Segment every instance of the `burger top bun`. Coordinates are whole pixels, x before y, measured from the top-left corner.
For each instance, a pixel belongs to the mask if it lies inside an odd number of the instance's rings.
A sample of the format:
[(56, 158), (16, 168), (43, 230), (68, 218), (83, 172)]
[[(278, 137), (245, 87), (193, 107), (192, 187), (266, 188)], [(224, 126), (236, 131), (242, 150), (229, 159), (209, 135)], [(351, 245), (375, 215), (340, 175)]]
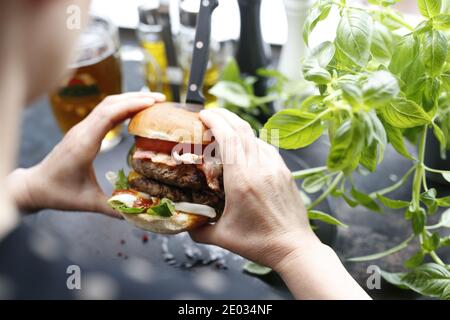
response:
[(147, 214), (131, 214), (121, 213), (122, 216), (130, 223), (137, 227), (151, 232), (163, 234), (176, 234), (181, 232), (188, 231), (192, 230), (200, 226), (205, 224), (209, 221), (208, 217), (184, 213), (176, 213), (169, 218), (164, 218)]
[(174, 103), (167, 102), (165, 103), (159, 103), (140, 112), (131, 119), (128, 129), (129, 133), (140, 137), (190, 144), (208, 144), (212, 142), (211, 135), (206, 133), (207, 129), (201, 121), (198, 114), (179, 107), (179, 105)]

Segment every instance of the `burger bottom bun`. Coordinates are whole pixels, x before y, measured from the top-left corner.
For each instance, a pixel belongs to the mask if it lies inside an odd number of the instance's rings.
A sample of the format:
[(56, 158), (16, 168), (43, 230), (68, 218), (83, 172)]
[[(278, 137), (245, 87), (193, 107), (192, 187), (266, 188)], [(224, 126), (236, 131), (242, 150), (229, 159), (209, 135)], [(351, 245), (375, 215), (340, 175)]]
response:
[(167, 218), (145, 214), (132, 214), (120, 213), (128, 222), (141, 229), (156, 233), (165, 234), (175, 234), (192, 230), (207, 223), (210, 219), (204, 216), (190, 214), (178, 212)]

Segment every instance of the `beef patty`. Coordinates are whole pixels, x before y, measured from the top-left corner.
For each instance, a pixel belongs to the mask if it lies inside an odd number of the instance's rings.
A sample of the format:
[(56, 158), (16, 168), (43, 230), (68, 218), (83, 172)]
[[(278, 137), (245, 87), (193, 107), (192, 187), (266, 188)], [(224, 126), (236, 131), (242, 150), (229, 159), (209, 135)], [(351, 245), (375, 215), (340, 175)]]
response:
[(174, 166), (169, 166), (165, 164), (152, 162), (150, 159), (132, 159), (131, 163), (134, 170), (142, 175), (151, 179), (163, 182), (166, 184), (183, 188), (189, 188), (197, 190), (206, 189), (208, 188), (204, 174), (193, 164), (185, 164)]
[(207, 205), (216, 209), (219, 214), (224, 210), (224, 198), (218, 193), (208, 190), (194, 190), (190, 188), (182, 188), (170, 185), (139, 175), (134, 174), (129, 176), (129, 183), (132, 188), (138, 191), (143, 192), (155, 197), (163, 198), (167, 198), (175, 202), (188, 202)]

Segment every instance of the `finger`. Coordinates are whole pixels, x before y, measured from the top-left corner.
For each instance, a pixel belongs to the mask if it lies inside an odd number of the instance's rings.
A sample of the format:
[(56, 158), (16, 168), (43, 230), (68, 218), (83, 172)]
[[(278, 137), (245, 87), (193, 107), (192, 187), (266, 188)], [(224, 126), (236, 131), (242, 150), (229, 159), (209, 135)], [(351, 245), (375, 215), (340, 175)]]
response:
[(241, 140), (243, 145), (244, 151), (247, 155), (248, 154), (256, 151), (255, 133), (249, 123), (245, 121), (235, 114), (223, 108), (212, 109), (211, 111), (215, 112), (223, 117), (227, 122), (237, 133)]
[(233, 129), (223, 117), (209, 110), (202, 110), (200, 113), (200, 118), (204, 123), (212, 132), (218, 144), (223, 165), (237, 164), (241, 164), (245, 163), (245, 156), (241, 140), (235, 129)]
[(200, 243), (207, 244), (213, 244), (218, 245), (217, 228), (215, 225), (205, 225), (200, 227), (193, 230), (189, 231), (189, 234), (193, 241)]
[(152, 98), (157, 102), (164, 102), (166, 99), (165, 95), (161, 93), (155, 92), (128, 92), (123, 94), (111, 95), (109, 96), (104, 99), (101, 104), (109, 104), (118, 102), (129, 99), (138, 98)]
[(94, 145), (99, 145), (107, 133), (119, 124), (136, 113), (146, 108), (155, 104), (155, 100), (153, 98), (145, 97), (139, 97), (141, 98), (133, 97), (135, 98), (121, 99), (114, 103), (101, 105), (94, 109), (92, 113), (83, 121), (80, 124), (86, 133), (87, 133), (90, 140)]
[(110, 207), (107, 201), (108, 197), (102, 193), (97, 197), (96, 202), (95, 211), (98, 213), (103, 214), (110, 217), (119, 219), (123, 219), (122, 215)]

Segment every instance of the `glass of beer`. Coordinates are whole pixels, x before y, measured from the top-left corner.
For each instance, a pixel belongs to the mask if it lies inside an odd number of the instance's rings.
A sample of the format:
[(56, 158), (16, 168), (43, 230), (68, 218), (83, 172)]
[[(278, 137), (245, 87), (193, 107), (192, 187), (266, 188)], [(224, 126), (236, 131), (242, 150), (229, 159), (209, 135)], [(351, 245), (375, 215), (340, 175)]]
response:
[[(89, 24), (79, 38), (75, 53), (75, 59), (68, 69), (68, 74), (57, 89), (50, 93), (50, 101), (54, 115), (61, 130), (65, 133), (82, 120), (108, 95), (118, 94), (122, 92), (122, 74), (119, 50), (119, 37), (117, 28), (108, 19), (97, 16), (91, 16)], [(102, 142), (101, 151), (110, 150), (122, 140), (122, 124), (108, 132)]]

